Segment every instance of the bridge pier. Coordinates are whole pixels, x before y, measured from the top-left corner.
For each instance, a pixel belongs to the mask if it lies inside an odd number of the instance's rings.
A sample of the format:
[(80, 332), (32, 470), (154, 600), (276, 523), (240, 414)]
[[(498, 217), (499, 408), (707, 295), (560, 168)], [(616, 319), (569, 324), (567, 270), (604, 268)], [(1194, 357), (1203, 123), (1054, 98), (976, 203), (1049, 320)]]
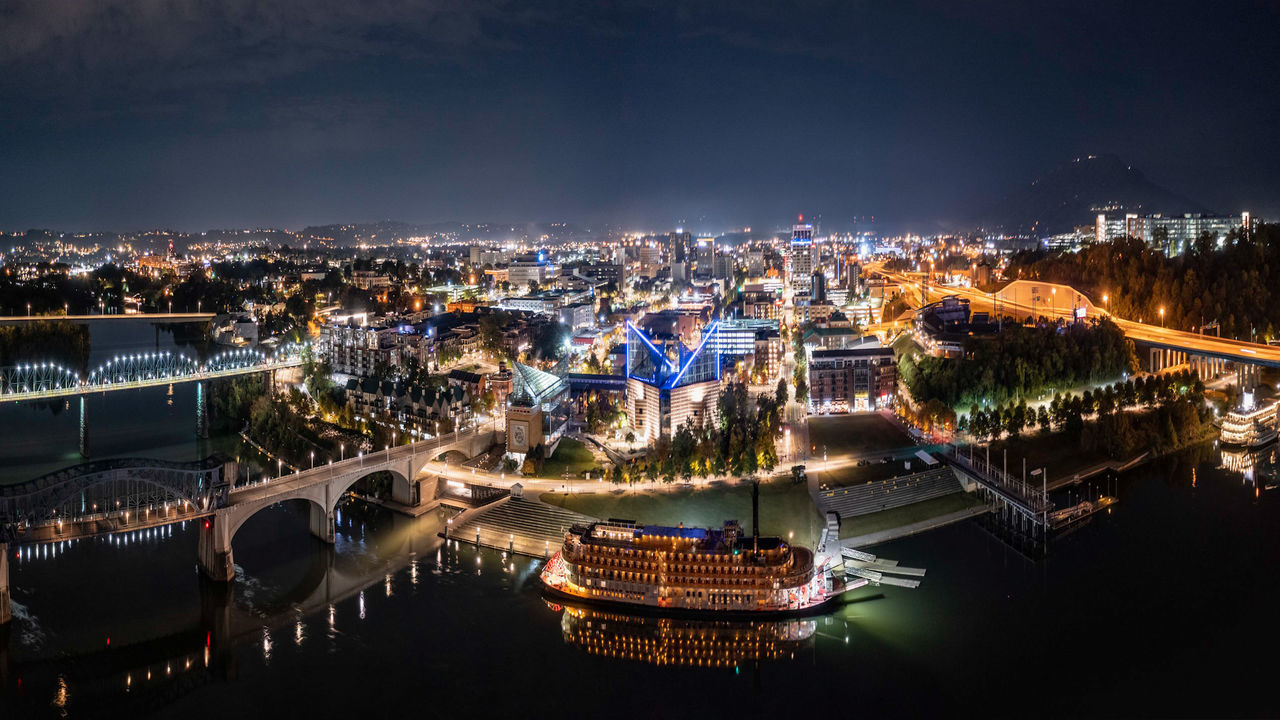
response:
[(422, 501), (422, 480), (404, 480), (397, 474), (393, 474), (392, 489), (392, 498), (394, 502), (407, 507), (418, 507)]
[(200, 521), (198, 548), (198, 561), (201, 571), (211, 580), (219, 582), (231, 582), (235, 574), (230, 538), (226, 525), (226, 516), (216, 513)]
[(79, 449), (80, 455), (84, 458), (89, 458), (89, 429), (87, 415), (87, 397), (82, 394), (79, 398), (80, 419), (79, 424)]
[(336, 537), (334, 511), (312, 503), (310, 507), (310, 531), (316, 537), (329, 544), (334, 544)]
[(0, 625), (6, 625), (12, 620), (11, 609), (11, 600), (9, 580), (8, 555), (8, 543), (0, 543)]

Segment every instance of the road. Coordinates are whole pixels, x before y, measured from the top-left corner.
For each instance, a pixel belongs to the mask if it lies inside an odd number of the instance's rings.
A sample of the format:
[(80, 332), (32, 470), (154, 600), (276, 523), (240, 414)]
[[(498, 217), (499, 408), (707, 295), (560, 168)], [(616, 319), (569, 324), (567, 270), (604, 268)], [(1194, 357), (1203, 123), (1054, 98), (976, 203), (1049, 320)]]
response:
[[(1280, 368), (1280, 347), (1204, 335), (1118, 318), (1102, 308), (1093, 308), (1093, 315), (1111, 318), (1131, 340), (1157, 347), (1178, 350), (1192, 354), (1249, 364)], [(868, 269), (897, 282), (917, 287), (930, 301), (953, 295), (968, 299), (974, 309), (995, 310), (997, 301), (992, 294), (966, 287), (946, 287), (932, 284), (922, 288), (920, 280), (908, 274), (876, 268)], [(1000, 298), (998, 302), (1000, 310), (1031, 314), (1043, 314), (1044, 310)]]

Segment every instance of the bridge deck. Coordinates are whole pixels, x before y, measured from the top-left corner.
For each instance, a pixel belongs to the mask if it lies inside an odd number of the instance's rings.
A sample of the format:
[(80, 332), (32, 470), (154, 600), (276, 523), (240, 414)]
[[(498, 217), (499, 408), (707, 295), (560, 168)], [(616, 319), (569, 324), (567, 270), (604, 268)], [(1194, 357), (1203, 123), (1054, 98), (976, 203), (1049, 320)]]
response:
[(473, 428), (431, 439), (351, 458), (247, 486), (232, 489), (227, 506), (263, 501), (326, 482), (365, 468), (371, 473), (386, 469), (388, 464), (417, 457), (471, 438), (477, 433)]
[(135, 389), (209, 380), (302, 366), (302, 359), (298, 358), (265, 364), (182, 375), (165, 376), (114, 383), (73, 385), (66, 387), (45, 390), (14, 392), (0, 392), (0, 403), (67, 397), (113, 391)]

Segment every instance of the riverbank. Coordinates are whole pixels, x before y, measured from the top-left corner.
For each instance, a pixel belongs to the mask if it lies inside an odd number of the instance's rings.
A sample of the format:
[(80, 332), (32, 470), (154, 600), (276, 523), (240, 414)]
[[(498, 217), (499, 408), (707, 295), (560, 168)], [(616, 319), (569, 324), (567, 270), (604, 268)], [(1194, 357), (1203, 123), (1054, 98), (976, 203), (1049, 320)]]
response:
[[(1019, 435), (1002, 439), (974, 449), (975, 453), (989, 458), (994, 467), (1005, 467), (1011, 475), (1020, 476), (1024, 461), (1028, 478), (1035, 469), (1042, 469), (1046, 474), (1050, 491), (1110, 470), (1119, 471), (1128, 470), (1150, 461), (1214, 439), (1218, 431), (1210, 421), (1198, 421), (1196, 426), (1182, 428), (1180, 432), (1174, 427), (1171, 438), (1160, 438), (1160, 442), (1148, 444), (1114, 458), (1103, 446), (1081, 447), (1082, 439), (1063, 431)], [(1137, 423), (1151, 425), (1158, 409), (1138, 414)], [(1099, 420), (1095, 419), (1086, 424), (1085, 433), (1099, 433), (1108, 430), (1099, 426)], [(1152, 429), (1139, 426), (1134, 433)]]

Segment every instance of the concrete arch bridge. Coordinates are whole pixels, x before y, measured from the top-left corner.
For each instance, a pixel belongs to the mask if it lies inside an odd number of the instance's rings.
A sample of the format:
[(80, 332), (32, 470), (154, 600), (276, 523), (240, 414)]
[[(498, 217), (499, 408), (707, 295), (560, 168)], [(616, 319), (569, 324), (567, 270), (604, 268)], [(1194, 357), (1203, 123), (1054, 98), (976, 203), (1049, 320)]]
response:
[(486, 451), (496, 442), (503, 442), (503, 432), (490, 426), (457, 431), (443, 436), (358, 456), (245, 487), (234, 487), (238, 464), (215, 456), (198, 463), (172, 463), (142, 459), (105, 460), (73, 467), (21, 484), (0, 488), (0, 625), (10, 620), (7, 542), (48, 543), (118, 532), (126, 532), (195, 519), (200, 522), (197, 560), (205, 576), (225, 583), (235, 578), (231, 543), (237, 530), (253, 515), (277, 503), (303, 499), (311, 505), (311, 532), (327, 543), (335, 542), (334, 515), (339, 502), (354, 484), (375, 472), (391, 473), (393, 501), (407, 508), (419, 508), (434, 499), (422, 487), (433, 480), (418, 477), (430, 461), (452, 452), (471, 458)]

